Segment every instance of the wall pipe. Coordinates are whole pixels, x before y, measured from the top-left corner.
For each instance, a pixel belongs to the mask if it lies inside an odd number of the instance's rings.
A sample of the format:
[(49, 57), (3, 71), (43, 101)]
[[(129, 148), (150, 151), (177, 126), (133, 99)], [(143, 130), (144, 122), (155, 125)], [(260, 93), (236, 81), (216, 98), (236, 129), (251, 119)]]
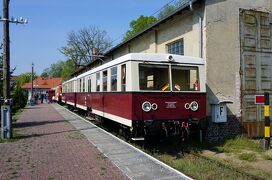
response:
[(202, 58), (203, 58), (203, 29), (202, 25), (203, 17), (199, 13), (194, 11), (193, 7), (193, 3), (191, 0), (189, 3), (189, 7), (192, 12), (195, 12), (198, 17), (199, 31), (199, 39), (198, 43), (199, 45), (199, 57)]

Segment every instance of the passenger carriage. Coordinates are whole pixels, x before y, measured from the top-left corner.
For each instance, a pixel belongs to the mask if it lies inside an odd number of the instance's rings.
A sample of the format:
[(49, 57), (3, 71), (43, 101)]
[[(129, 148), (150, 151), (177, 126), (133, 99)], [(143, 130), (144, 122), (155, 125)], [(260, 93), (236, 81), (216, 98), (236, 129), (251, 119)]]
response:
[(188, 130), (193, 121), (197, 123), (205, 118), (206, 114), (206, 108), (205, 69), (203, 59), (199, 58), (168, 54), (131, 53), (118, 58), (86, 72), (63, 83), (62, 101), (67, 104), (83, 110), (87, 111), (96, 118), (103, 117), (116, 122), (120, 124), (123, 128), (127, 128), (133, 138), (150, 136), (148, 135), (160, 134), (164, 136), (177, 135), (181, 135), (182, 129)]

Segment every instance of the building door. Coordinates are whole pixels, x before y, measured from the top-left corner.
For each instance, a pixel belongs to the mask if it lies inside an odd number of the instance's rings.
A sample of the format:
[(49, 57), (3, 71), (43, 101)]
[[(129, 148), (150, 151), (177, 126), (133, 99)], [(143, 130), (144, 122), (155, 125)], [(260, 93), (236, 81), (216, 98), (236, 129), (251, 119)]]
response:
[(255, 105), (255, 95), (262, 94), (265, 92), (272, 94), (272, 25), (271, 15), (269, 13), (251, 10), (240, 10), (240, 27), (241, 61), (241, 84), (242, 116), (242, 120), (245, 132), (251, 137), (259, 137), (263, 136), (264, 119), (263, 110), (263, 105)]

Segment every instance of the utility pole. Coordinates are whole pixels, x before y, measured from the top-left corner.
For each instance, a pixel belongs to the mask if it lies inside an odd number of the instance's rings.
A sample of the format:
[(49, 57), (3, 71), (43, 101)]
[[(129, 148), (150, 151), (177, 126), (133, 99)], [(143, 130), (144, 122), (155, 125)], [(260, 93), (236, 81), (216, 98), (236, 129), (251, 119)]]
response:
[(7, 105), (11, 104), (10, 103), (10, 49), (9, 30), (9, 0), (3, 0), (3, 91), (4, 103)]
[(11, 106), (10, 87), (10, 49), (9, 28), (9, 23), (23, 24), (27, 24), (27, 20), (23, 19), (22, 17), (18, 19), (17, 18), (13, 18), (9, 19), (9, 4), (10, 0), (3, 0), (3, 17), (4, 18), (0, 17), (0, 21), (4, 22), (3, 23), (3, 92), (4, 104), (1, 108), (1, 138), (3, 139), (8, 138), (12, 138), (12, 129), (11, 110)]

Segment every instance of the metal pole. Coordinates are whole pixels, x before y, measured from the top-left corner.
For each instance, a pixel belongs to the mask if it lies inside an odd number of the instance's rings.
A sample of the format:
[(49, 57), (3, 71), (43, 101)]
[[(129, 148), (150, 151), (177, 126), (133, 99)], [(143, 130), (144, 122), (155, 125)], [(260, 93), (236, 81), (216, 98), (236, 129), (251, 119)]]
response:
[(33, 105), (34, 104), (33, 95), (33, 79), (34, 67), (34, 63), (32, 63), (32, 67), (31, 76), (31, 97), (30, 104)]
[(265, 134), (265, 140), (267, 144), (268, 145), (264, 148), (269, 149), (270, 145), (270, 107), (269, 103), (270, 105), (269, 98), (269, 93), (265, 93), (264, 95), (265, 101), (264, 105), (264, 109), (265, 125), (265, 131), (264, 136)]

